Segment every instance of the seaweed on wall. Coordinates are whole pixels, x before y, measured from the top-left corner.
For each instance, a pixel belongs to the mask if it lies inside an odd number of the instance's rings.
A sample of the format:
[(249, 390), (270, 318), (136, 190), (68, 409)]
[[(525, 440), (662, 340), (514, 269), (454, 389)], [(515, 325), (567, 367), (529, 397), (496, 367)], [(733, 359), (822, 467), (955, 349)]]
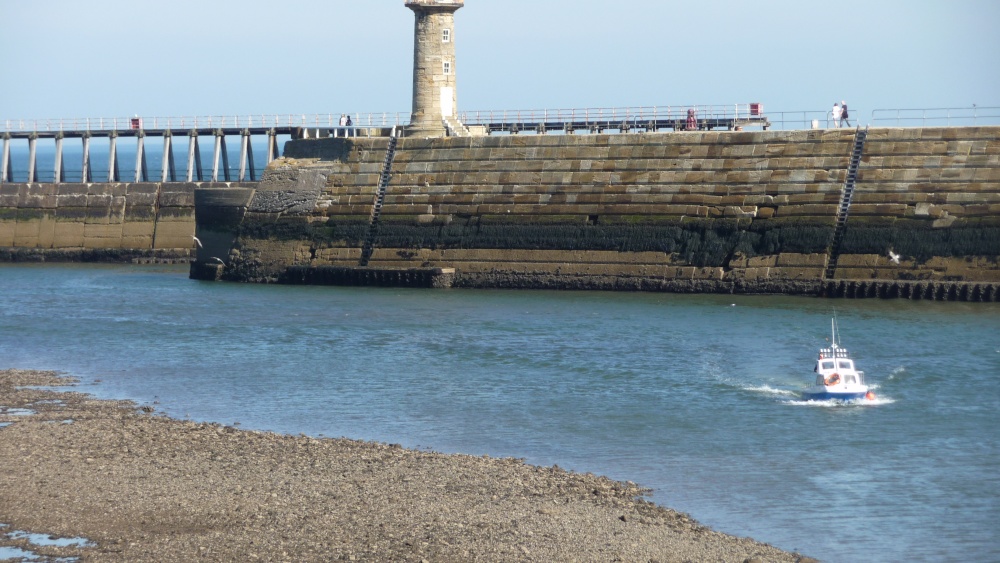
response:
[(975, 223), (971, 222), (956, 224), (946, 228), (935, 228), (930, 220), (899, 220), (890, 222), (847, 223), (841, 248), (841, 254), (885, 254), (890, 247), (897, 253), (923, 262), (933, 257), (985, 256), (1000, 256), (1000, 225)]
[(825, 252), (833, 235), (833, 226), (805, 221), (780, 223), (772, 221), (750, 222), (746, 220), (718, 219), (677, 220), (652, 224), (623, 222), (608, 224), (594, 224), (581, 220), (576, 224), (536, 223), (527, 218), (513, 217), (504, 222), (481, 221), (477, 216), (464, 221), (445, 225), (421, 225), (410, 223), (382, 223), (377, 231), (376, 246), (390, 248), (442, 248), (552, 250), (597, 250), (627, 252), (660, 252), (679, 255), (688, 263), (700, 267), (725, 265), (736, 251), (748, 256), (777, 254), (783, 252), (808, 253)]

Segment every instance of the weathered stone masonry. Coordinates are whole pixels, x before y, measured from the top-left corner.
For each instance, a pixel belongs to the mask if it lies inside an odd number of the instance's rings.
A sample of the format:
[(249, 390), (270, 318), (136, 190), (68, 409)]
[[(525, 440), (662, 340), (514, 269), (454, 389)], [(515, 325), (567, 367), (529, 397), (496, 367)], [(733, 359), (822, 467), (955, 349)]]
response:
[[(371, 269), (455, 268), (454, 285), (474, 287), (527, 287), (818, 293), (829, 287), (823, 279), (853, 139), (853, 130), (510, 136), (399, 140), (370, 264)], [(966, 128), (872, 129), (868, 137), (835, 280), (918, 280), (1000, 283), (1000, 127)], [(291, 266), (299, 279), (304, 268), (357, 268), (369, 222), (387, 139), (328, 139), (290, 142), (283, 159), (272, 164), (257, 190), (243, 190), (222, 204), (198, 208), (198, 229), (230, 244), (221, 274), (224, 279), (263, 282), (288, 281)], [(225, 228), (214, 225), (209, 216), (220, 213), (230, 217)], [(904, 256), (898, 265), (888, 259), (889, 248)]]
[(177, 183), (64, 183), (60, 184), (0, 184), (0, 260), (86, 260), (113, 261), (147, 258), (188, 259), (193, 248), (194, 220), (194, 194), (196, 187), (211, 184)]

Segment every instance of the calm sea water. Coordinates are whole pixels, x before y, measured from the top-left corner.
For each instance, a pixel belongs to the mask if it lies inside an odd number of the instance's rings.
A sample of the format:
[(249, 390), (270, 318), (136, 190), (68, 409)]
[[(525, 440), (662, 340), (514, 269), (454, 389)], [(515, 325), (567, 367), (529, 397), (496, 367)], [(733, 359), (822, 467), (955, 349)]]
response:
[[(653, 501), (688, 513), (719, 531), (751, 537), (829, 561), (1000, 561), (1000, 416), (1000, 306), (993, 304), (586, 292), (489, 291), (260, 286), (190, 281), (179, 267), (0, 265), (0, 367), (62, 370), (83, 378), (83, 389), (102, 397), (154, 402), (170, 415), (283, 432), (370, 439), (441, 451), (524, 457), (530, 462), (632, 480), (653, 489)], [(813, 379), (812, 360), (827, 335), (834, 306), (846, 344), (875, 386), (880, 400), (862, 406), (800, 402), (795, 393)]]

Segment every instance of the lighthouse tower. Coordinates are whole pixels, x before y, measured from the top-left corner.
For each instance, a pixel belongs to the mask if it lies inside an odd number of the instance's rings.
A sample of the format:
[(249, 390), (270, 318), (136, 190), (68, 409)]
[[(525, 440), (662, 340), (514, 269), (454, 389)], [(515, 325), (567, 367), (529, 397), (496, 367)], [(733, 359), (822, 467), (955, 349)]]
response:
[(443, 120), (456, 121), (457, 108), (454, 15), (464, 4), (464, 0), (406, 0), (405, 5), (415, 12), (413, 92), (411, 122), (407, 129), (407, 136), (428, 137), (442, 137), (448, 135)]

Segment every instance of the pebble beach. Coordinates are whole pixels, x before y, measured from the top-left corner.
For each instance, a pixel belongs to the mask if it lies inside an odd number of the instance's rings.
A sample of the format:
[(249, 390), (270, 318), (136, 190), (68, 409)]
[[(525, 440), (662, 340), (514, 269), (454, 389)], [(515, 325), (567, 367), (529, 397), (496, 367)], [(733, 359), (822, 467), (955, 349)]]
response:
[[(253, 431), (225, 425), (174, 419), (128, 401), (99, 400), (71, 389), (76, 380), (54, 372), (0, 370), (0, 547), (27, 551), (42, 561), (70, 558), (81, 561), (656, 561), (809, 562), (813, 559), (758, 542), (713, 531), (684, 514), (647, 502), (641, 485), (550, 467), (532, 466), (519, 459), (437, 453), (390, 444)], [(86, 542), (64, 545), (31, 543), (27, 533), (54, 538), (86, 538)]]

